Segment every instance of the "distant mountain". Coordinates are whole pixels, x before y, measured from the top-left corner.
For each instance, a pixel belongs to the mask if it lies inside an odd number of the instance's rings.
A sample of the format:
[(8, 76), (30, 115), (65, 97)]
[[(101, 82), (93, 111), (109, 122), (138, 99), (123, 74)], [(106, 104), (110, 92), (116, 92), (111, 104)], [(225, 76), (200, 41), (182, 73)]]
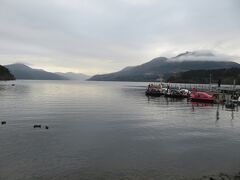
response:
[(59, 72), (55, 73), (70, 80), (85, 80), (89, 78), (89, 76), (85, 75), (86, 74), (76, 73), (69, 72), (67, 73), (62, 73)]
[(236, 84), (240, 84), (240, 68), (232, 68), (228, 69), (224, 69), (204, 70), (192, 70), (184, 72), (181, 72), (173, 74), (169, 77), (167, 81), (169, 82), (176, 83), (194, 83), (208, 84), (210, 81), (210, 73), (211, 75), (211, 82), (213, 83), (217, 83), (220, 79), (223, 85), (224, 84), (233, 84), (234, 79), (236, 83)]
[(159, 57), (152, 60), (151, 61), (141, 65), (133, 67), (127, 67), (120, 71), (114, 73), (99, 75), (95, 75), (88, 80), (99, 81), (157, 81), (160, 79), (167, 79), (173, 73), (182, 72), (190, 70), (205, 69), (218, 69), (225, 68), (240, 67), (240, 64), (231, 61), (225, 57), (221, 56), (217, 56), (212, 53), (208, 52), (187, 52), (179, 55), (175, 57), (168, 59), (164, 57)]
[(15, 79), (14, 75), (11, 74), (9, 70), (5, 67), (0, 65), (0, 81), (12, 80), (16, 80)]
[(5, 67), (9, 69), (12, 74), (16, 77), (16, 79), (36, 80), (64, 80), (68, 79), (64, 77), (57, 74), (48, 72), (40, 69), (33, 69), (23, 64), (18, 63), (16, 64), (6, 65)]

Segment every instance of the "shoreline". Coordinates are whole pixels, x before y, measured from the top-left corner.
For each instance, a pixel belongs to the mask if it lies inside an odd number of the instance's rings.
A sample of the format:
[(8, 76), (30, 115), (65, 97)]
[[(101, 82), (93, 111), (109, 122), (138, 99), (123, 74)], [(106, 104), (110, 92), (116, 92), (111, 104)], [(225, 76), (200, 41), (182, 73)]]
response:
[(232, 174), (224, 173), (220, 173), (216, 175), (207, 175), (206, 177), (206, 175), (199, 178), (189, 179), (180, 179), (183, 180), (240, 180), (240, 170), (238, 173)]

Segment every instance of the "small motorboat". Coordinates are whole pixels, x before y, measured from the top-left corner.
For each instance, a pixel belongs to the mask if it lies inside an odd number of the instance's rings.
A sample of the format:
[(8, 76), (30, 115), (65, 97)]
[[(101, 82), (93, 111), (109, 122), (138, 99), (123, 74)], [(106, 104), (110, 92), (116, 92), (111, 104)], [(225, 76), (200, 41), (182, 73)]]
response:
[(230, 109), (235, 109), (235, 104), (231, 101), (229, 101), (225, 103), (225, 108)]
[(176, 98), (186, 98), (187, 96), (179, 91), (180, 90), (172, 89), (170, 90), (169, 88), (168, 90), (164, 95), (165, 97)]
[(240, 97), (237, 99), (233, 99), (230, 101), (236, 105), (240, 105)]
[(164, 93), (163, 94), (163, 89), (164, 89), (161, 84), (157, 85), (159, 84), (149, 84), (147, 90), (145, 92), (146, 96), (150, 96), (159, 97), (163, 95)]
[(201, 102), (210, 103), (214, 103), (215, 101), (215, 97), (211, 95), (207, 94), (209, 93), (203, 92), (197, 92), (195, 88), (193, 88), (191, 95), (191, 101), (196, 102)]
[(179, 91), (184, 97), (189, 98), (191, 93), (189, 90), (185, 89), (180, 89)]

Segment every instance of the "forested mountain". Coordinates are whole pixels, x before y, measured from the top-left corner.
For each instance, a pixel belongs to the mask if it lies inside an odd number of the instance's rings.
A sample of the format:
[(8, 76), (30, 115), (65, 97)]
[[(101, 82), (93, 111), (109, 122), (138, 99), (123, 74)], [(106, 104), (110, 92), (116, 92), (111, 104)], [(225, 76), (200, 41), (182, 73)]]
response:
[(152, 60), (148, 62), (138, 66), (124, 68), (123, 70), (116, 72), (107, 74), (99, 75), (95, 75), (88, 80), (103, 81), (156, 81), (160, 79), (166, 80), (170, 77), (172, 73), (183, 72), (191, 70), (205, 69), (217, 69), (230, 68), (235, 67), (240, 68), (240, 64), (232, 61), (226, 58), (216, 56), (211, 53), (205, 53), (203, 54), (195, 52), (188, 52), (177, 55), (179, 56), (168, 59), (164, 57), (159, 57)]
[(0, 80), (5, 80), (3, 81), (8, 80), (15, 80), (15, 79), (14, 75), (11, 74), (9, 70), (5, 67), (0, 65)]
[(21, 79), (38, 80), (66, 80), (67, 78), (54, 73), (52, 73), (39, 69), (34, 69), (27, 66), (23, 64), (12, 64), (10, 65), (6, 65), (5, 67), (9, 69), (12, 74), (17, 78), (15, 79)]
[(234, 79), (236, 84), (240, 84), (240, 68), (231, 68), (229, 69), (224, 69), (204, 70), (192, 70), (184, 72), (176, 73), (170, 76), (167, 81), (169, 82), (176, 83), (197, 83), (206, 84), (210, 82), (210, 77), (212, 83), (217, 83), (220, 79), (222, 84), (233, 84)]

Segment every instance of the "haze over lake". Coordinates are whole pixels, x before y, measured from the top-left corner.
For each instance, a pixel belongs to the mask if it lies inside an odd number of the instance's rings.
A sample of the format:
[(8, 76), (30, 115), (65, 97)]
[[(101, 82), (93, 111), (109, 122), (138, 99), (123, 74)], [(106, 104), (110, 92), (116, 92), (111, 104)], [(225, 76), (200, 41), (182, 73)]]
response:
[[(0, 180), (9, 180), (52, 179), (56, 180), (67, 179), (148, 179), (166, 179), (174, 180), (184, 178), (200, 177), (204, 175), (215, 174), (222, 172), (230, 173), (238, 171), (240, 166), (240, 156), (239, 152), (240, 144), (240, 111), (228, 111), (220, 105), (193, 104), (185, 99), (176, 101), (162, 97), (156, 98), (147, 98), (144, 93), (147, 83), (119, 82), (90, 82), (68, 81), (22, 81), (18, 80), (15, 86), (11, 86), (11, 82), (0, 82), (0, 118), (8, 123), (0, 128)], [(34, 129), (33, 124), (49, 125), (49, 129)]]

